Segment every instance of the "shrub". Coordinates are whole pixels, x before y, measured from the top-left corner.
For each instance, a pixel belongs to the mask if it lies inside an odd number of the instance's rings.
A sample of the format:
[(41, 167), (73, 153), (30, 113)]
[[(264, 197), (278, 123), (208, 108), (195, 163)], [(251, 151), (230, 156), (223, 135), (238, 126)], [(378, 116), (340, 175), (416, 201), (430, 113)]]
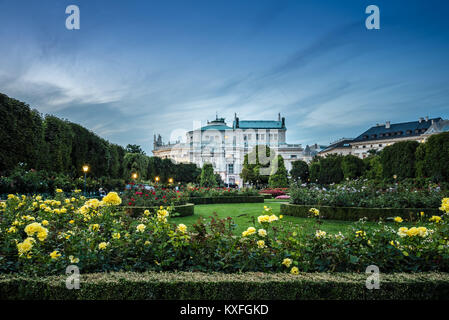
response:
[(200, 185), (203, 187), (216, 187), (217, 183), (216, 178), (214, 174), (214, 170), (212, 164), (206, 162), (203, 166), (200, 177)]
[(281, 214), (305, 218), (310, 216), (309, 210), (313, 208), (317, 208), (320, 210), (322, 219), (336, 220), (355, 221), (366, 218), (369, 221), (387, 220), (397, 216), (401, 217), (408, 220), (414, 220), (418, 219), (417, 213), (421, 212), (425, 212), (427, 216), (438, 215), (440, 210), (436, 208), (371, 208), (349, 207), (334, 207), (328, 206), (306, 205), (282, 204), (281, 207)]
[(320, 184), (325, 184), (338, 183), (343, 180), (343, 172), (341, 166), (342, 159), (343, 157), (339, 155), (335, 155), (331, 154), (326, 157), (322, 158), (317, 158), (317, 160), (311, 164), (310, 169), (310, 178), (312, 182), (316, 182)]
[(126, 190), (123, 195), (123, 201), (124, 205), (129, 206), (149, 207), (173, 205), (182, 205), (187, 203), (187, 197), (182, 191), (156, 186), (155, 186), (150, 189), (141, 184), (137, 184), (131, 183), (131, 188)]
[(239, 196), (235, 196), (231, 197), (227, 196), (205, 197), (198, 197), (190, 198), (189, 201), (193, 203), (198, 205), (203, 204), (209, 204), (232, 203), (263, 203), (264, 201), (264, 197), (260, 196), (250, 196), (243, 195)]
[(382, 167), (382, 173), (384, 178), (392, 180), (394, 175), (399, 179), (410, 178), (414, 178), (416, 169), (416, 156), (415, 154), (419, 144), (417, 141), (406, 141), (402, 142), (398, 142), (384, 148), (380, 154), (380, 160)]
[(365, 169), (365, 165), (362, 159), (352, 155), (347, 155), (342, 158), (341, 165), (342, 170), (344, 178), (347, 179), (354, 179), (358, 178), (364, 174)]
[(276, 188), (272, 189), (264, 189), (259, 191), (260, 194), (269, 194), (273, 196), (273, 197), (282, 196), (280, 195), (285, 195), (288, 190), (288, 188)]
[(270, 176), (268, 182), (270, 187), (274, 188), (279, 187), (286, 187), (288, 186), (288, 182), (287, 171), (285, 167), (283, 157), (280, 155), (278, 155), (275, 161), (277, 162), (273, 164), (273, 165)]
[(309, 167), (308, 165), (305, 161), (299, 160), (292, 162), (292, 168), (290, 172), (291, 177), (293, 181), (298, 182), (299, 180), (304, 182), (308, 181), (309, 175)]
[(426, 300), (447, 299), (449, 288), (449, 275), (444, 273), (396, 274), (381, 274), (381, 290), (367, 290), (365, 286), (367, 275), (360, 273), (302, 273), (298, 275), (291, 275), (283, 273), (249, 273), (226, 274), (220, 273), (185, 272), (173, 273), (147, 272), (143, 273), (123, 272), (113, 272), (109, 273), (83, 274), (80, 280), (80, 290), (66, 290), (66, 276), (39, 278), (14, 275), (0, 275), (0, 300), (48, 300), (75, 300), (187, 300), (342, 300), (369, 300), (373, 299), (392, 300)]
[(449, 132), (444, 132), (444, 133), (433, 135), (429, 137), (426, 143), (420, 144), (416, 151), (417, 161), (416, 168), (417, 166), (417, 176), (421, 178), (430, 178), (434, 181), (439, 182), (449, 182), (449, 168), (447, 164), (449, 163)]
[(302, 205), (320, 205), (336, 207), (354, 207), (377, 208), (438, 208), (442, 197), (449, 195), (447, 190), (442, 190), (439, 185), (432, 184), (428, 184), (420, 188), (406, 182), (399, 184), (388, 184), (381, 186), (377, 186), (374, 182), (357, 180), (335, 185), (331, 185), (325, 188), (317, 185), (299, 185), (292, 184), (290, 189), (291, 203)]

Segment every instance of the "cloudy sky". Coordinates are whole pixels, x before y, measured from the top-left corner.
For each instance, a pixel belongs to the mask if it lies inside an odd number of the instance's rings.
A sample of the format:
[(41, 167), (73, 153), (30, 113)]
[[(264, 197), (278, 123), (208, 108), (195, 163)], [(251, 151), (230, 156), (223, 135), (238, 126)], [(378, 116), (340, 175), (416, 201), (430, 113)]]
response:
[[(426, 116), (449, 118), (449, 1), (356, 0), (350, 1), (309, 0), (305, 1), (255, 0), (224, 1), (214, 0), (115, 1), (83, 0), (0, 0), (0, 92), (26, 102), (44, 114), (49, 113), (83, 125), (112, 142), (120, 144), (139, 144), (150, 154), (154, 133), (161, 133), (164, 139), (175, 138), (184, 130), (191, 130), (194, 122), (214, 119), (216, 112), (231, 122), (235, 112), (243, 119), (276, 119), (279, 112), (286, 117), (288, 143), (325, 144), (342, 137), (354, 137), (376, 123), (410, 121)], [(65, 8), (72, 3), (78, 5), (81, 12), (81, 29), (69, 31), (65, 27)], [(378, 5), (381, 13), (381, 30), (366, 30), (365, 25), (365, 8), (371, 4)]]

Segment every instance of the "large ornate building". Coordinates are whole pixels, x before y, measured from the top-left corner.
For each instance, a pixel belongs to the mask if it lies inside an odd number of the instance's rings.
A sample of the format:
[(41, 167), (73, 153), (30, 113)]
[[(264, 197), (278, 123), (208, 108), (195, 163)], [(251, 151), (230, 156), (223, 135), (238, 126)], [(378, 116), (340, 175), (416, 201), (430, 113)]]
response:
[(354, 139), (342, 139), (332, 144), (317, 154), (323, 156), (331, 154), (337, 154), (346, 155), (351, 154), (359, 157), (363, 159), (368, 156), (368, 151), (371, 150), (379, 151), (388, 146), (401, 141), (411, 141), (424, 142), (430, 135), (439, 133), (449, 131), (449, 121), (441, 118), (435, 118), (431, 119), (427, 118), (421, 118), (415, 121), (391, 124), (388, 120), (385, 124), (377, 124), (364, 132)]
[(224, 118), (217, 118), (204, 126), (186, 133), (186, 141), (164, 144), (160, 135), (154, 137), (153, 155), (158, 157), (171, 159), (177, 163), (194, 163), (200, 167), (205, 163), (212, 163), (215, 173), (219, 173), (226, 184), (242, 184), (240, 176), (245, 155), (251, 151), (255, 145), (266, 145), (284, 158), (286, 169), (290, 171), (293, 161), (300, 160), (310, 162), (319, 150), (319, 145), (308, 146), (304, 149), (300, 144), (286, 144), (286, 127), (285, 118), (279, 115), (277, 121), (265, 120), (240, 120), (236, 114), (232, 126), (228, 126)]

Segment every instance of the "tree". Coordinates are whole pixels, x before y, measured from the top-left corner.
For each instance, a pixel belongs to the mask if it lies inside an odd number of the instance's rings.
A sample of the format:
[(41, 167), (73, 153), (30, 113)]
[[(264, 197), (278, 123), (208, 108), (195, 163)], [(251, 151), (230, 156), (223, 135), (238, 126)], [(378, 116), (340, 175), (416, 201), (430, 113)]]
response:
[(149, 159), (150, 158), (142, 154), (136, 153), (126, 153), (124, 159), (125, 180), (126, 179), (130, 179), (133, 173), (137, 173), (139, 179), (143, 179), (143, 180), (147, 178), (147, 171)]
[(362, 176), (365, 170), (365, 164), (363, 160), (355, 156), (351, 155), (347, 155), (342, 158), (341, 162), (341, 166), (344, 178), (347, 179), (354, 179), (359, 177)]
[(416, 156), (415, 154), (419, 144), (417, 141), (406, 141), (402, 142), (398, 142), (392, 145), (385, 147), (382, 151), (380, 155), (380, 161), (382, 165), (382, 173), (384, 178), (391, 180), (395, 176), (399, 179), (410, 178), (414, 178), (416, 171)]
[(260, 184), (267, 184), (268, 182), (271, 171), (271, 167), (275, 158), (275, 153), (270, 151), (272, 150), (266, 145), (258, 145), (253, 148), (251, 152), (245, 155), (244, 160), (242, 171), (240, 175), (244, 183), (250, 183), (257, 186)]
[(310, 165), (310, 178), (311, 182), (316, 183), (318, 183), (318, 181), (320, 177), (321, 166), (319, 161), (313, 161)]
[(292, 180), (296, 182), (300, 180), (304, 182), (308, 180), (309, 176), (309, 167), (308, 165), (305, 161), (299, 160), (292, 162), (292, 168), (290, 171), (290, 173)]
[(449, 182), (449, 132), (443, 132), (445, 133), (436, 134), (429, 137), (426, 143), (420, 144), (416, 151), (416, 159), (417, 161), (416, 166), (417, 176), (421, 178), (430, 178), (436, 182)]
[(141, 146), (134, 144), (128, 144), (126, 147), (126, 152), (129, 153), (136, 153), (140, 154), (145, 155), (145, 153), (141, 148)]
[(344, 176), (341, 168), (342, 156), (340, 155), (335, 155), (331, 154), (324, 158), (318, 157), (316, 159), (310, 166), (310, 178), (312, 182), (316, 182), (320, 184), (325, 184), (338, 183), (342, 181)]
[(215, 177), (213, 168), (212, 164), (208, 163), (205, 163), (202, 168), (202, 171), (200, 177), (200, 185), (203, 187), (215, 187), (217, 186), (217, 182)]
[(0, 94), (0, 164), (0, 173), (6, 172), (10, 172), (20, 163), (24, 164), (27, 169), (36, 168), (40, 159), (47, 155), (41, 148), (43, 144), (43, 132), (42, 119), (39, 113), (35, 110), (31, 110), (29, 106), (17, 100), (10, 98), (4, 94)]
[(380, 156), (378, 155), (371, 155), (364, 159), (363, 159), (365, 166), (365, 171), (364, 175), (367, 179), (376, 180), (381, 180), (383, 176), (382, 173), (382, 165), (380, 161)]
[(73, 133), (68, 122), (62, 120), (53, 116), (46, 116), (44, 123), (44, 137), (48, 161), (46, 164), (46, 169), (50, 171), (61, 173), (70, 171), (72, 162), (71, 160), (71, 156)]
[(272, 166), (272, 170), (270, 175), (269, 178), (269, 186), (273, 188), (279, 188), (288, 187), (288, 180), (287, 171), (285, 167), (283, 157), (280, 155), (278, 155), (275, 161)]

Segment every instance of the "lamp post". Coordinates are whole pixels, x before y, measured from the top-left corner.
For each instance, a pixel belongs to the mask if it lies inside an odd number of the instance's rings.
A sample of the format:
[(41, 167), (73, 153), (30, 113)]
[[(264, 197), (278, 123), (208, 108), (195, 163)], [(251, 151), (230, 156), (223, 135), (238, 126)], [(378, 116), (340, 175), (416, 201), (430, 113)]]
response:
[(82, 169), (84, 173), (84, 196), (86, 196), (86, 186), (87, 172), (89, 171), (89, 167), (88, 165), (84, 165), (82, 168)]
[(155, 179), (156, 184), (159, 182), (160, 178), (159, 176), (156, 176)]
[(173, 178), (169, 178), (169, 181), (168, 179), (169, 184), (173, 184), (173, 180), (174, 182)]
[(137, 173), (133, 173), (132, 175), (132, 179), (137, 180), (138, 176), (138, 174)]

